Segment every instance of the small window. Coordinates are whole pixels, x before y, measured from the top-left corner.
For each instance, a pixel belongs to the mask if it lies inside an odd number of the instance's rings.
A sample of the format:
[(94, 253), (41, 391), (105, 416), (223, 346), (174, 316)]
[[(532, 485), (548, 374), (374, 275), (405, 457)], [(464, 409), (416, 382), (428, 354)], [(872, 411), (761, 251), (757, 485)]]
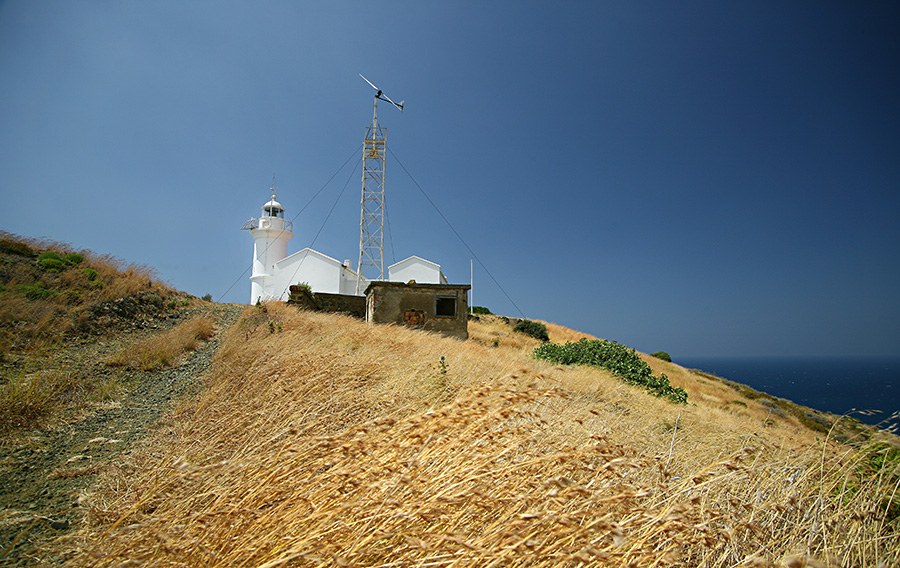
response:
[(455, 296), (453, 297), (437, 297), (436, 302), (435, 315), (438, 317), (456, 317), (457, 313), (457, 300)]

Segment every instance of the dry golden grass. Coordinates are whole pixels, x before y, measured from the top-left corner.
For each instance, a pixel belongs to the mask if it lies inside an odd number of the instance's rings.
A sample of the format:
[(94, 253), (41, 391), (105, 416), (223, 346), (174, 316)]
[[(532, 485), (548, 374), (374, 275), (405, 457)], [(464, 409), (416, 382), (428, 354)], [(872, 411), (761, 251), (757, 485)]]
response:
[[(105, 303), (124, 298), (130, 298), (142, 303), (157, 301), (161, 305), (176, 293), (156, 278), (155, 270), (149, 267), (131, 264), (110, 255), (100, 255), (87, 250), (77, 251), (67, 243), (23, 237), (0, 231), (0, 252), (3, 256), (0, 266), (0, 361), (9, 353), (23, 353), (46, 348), (64, 340), (75, 332), (98, 331), (106, 326), (96, 321)], [(59, 268), (45, 268), (38, 262), (40, 252), (54, 251), (62, 255), (73, 254), (82, 256), (81, 262)]]
[(106, 363), (112, 366), (123, 366), (134, 369), (149, 370), (170, 365), (176, 362), (182, 354), (196, 349), (200, 342), (207, 340), (215, 334), (215, 326), (211, 319), (204, 317), (195, 317), (166, 332), (148, 337), (109, 359)]
[(62, 399), (79, 382), (74, 373), (70, 373), (65, 370), (41, 370), (31, 373), (22, 371), (7, 378), (0, 385), (0, 432), (34, 424), (54, 408), (62, 404)]
[[(370, 326), (347, 317), (298, 311), (280, 304), (248, 309), (227, 334), (202, 393), (179, 407), (143, 454), (105, 473), (104, 482), (90, 498), (88, 523), (70, 543), (71, 566), (590, 566), (889, 566), (900, 560), (895, 494), (900, 472), (889, 446), (838, 445), (786, 420), (766, 425), (748, 404), (747, 415), (702, 401), (682, 407), (651, 396), (596, 369), (558, 367), (530, 358), (532, 344), (489, 320), (470, 324), (471, 340), (464, 342), (393, 326)], [(721, 399), (723, 393), (674, 368), (664, 371), (697, 398)]]
[(552, 343), (565, 343), (571, 341), (576, 342), (583, 338), (590, 339), (588, 340), (600, 339), (592, 335), (576, 331), (554, 323), (544, 322), (548, 330), (548, 334)]

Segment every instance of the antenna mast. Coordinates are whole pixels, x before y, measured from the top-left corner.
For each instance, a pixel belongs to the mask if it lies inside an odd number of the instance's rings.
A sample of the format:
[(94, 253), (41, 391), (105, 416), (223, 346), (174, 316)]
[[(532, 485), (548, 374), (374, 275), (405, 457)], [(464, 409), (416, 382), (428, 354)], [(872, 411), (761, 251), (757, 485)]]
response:
[(377, 116), (377, 104), (379, 99), (389, 102), (402, 112), (404, 102), (396, 103), (386, 96), (382, 91), (360, 74), (363, 79), (377, 91), (374, 100), (373, 118), (371, 126), (367, 126), (364, 141), (360, 232), (360, 243), (356, 294), (360, 295), (361, 281), (364, 276), (369, 280), (384, 280), (383, 242), (385, 201), (384, 194), (385, 149), (385, 133), (386, 129), (378, 125)]

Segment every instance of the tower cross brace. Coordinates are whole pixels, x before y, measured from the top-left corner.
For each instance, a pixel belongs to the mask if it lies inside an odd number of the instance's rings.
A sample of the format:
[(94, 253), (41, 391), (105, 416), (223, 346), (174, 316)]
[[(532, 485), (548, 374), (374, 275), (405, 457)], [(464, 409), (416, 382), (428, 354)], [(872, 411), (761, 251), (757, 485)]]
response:
[(361, 293), (361, 281), (363, 277), (369, 280), (384, 280), (383, 244), (385, 200), (384, 188), (386, 129), (377, 124), (377, 95), (375, 99), (372, 125), (366, 128), (363, 151), (363, 163), (359, 257), (357, 277), (357, 294)]

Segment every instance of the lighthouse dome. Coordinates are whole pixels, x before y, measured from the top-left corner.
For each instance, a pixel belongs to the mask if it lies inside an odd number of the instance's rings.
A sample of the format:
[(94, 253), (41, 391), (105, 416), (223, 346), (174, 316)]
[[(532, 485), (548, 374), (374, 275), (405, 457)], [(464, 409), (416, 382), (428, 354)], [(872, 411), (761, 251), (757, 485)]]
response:
[(281, 217), (283, 218), (284, 214), (284, 209), (280, 203), (276, 201), (273, 197), (270, 201), (265, 204), (262, 208), (264, 216)]

